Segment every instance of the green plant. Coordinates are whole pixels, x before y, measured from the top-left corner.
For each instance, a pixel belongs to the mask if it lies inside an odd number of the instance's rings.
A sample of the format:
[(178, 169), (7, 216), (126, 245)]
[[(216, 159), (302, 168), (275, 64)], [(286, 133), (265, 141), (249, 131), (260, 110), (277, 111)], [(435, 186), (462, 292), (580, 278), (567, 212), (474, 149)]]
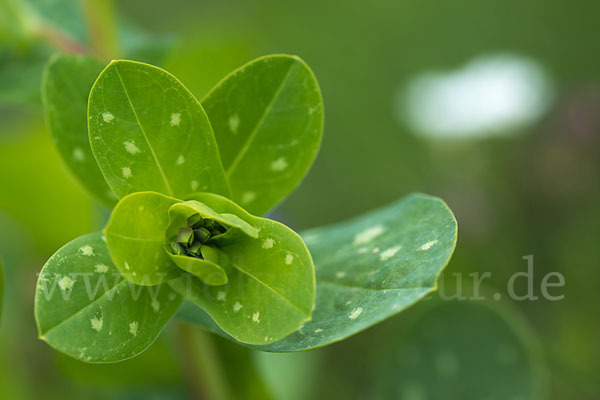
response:
[(297, 57), (279, 55), (263, 57), (246, 64), (226, 77), (200, 102), (174, 77), (158, 67), (131, 61), (113, 61), (105, 67), (91, 57), (59, 54), (51, 59), (44, 74), (42, 96), (49, 127), (66, 164), (90, 192), (114, 210), (104, 230), (72, 240), (48, 260), (39, 276), (34, 309), (40, 337), (56, 349), (78, 359), (95, 363), (116, 362), (136, 356), (151, 344), (174, 315), (244, 345), (277, 352), (307, 350), (339, 341), (408, 307), (436, 288), (436, 280), (453, 252), (458, 227), (452, 213), (440, 199), (415, 193), (393, 204), (347, 222), (298, 234), (279, 222), (261, 217), (284, 199), (303, 179), (318, 152), (323, 128), (323, 107), (318, 83), (308, 66)]

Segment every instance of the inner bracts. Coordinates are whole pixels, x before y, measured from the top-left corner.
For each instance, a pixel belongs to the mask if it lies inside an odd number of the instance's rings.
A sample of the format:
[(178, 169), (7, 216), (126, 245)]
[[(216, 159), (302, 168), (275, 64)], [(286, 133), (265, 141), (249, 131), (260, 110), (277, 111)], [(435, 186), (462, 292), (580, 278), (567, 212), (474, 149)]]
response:
[(171, 245), (174, 254), (179, 255), (183, 255), (202, 259), (201, 249), (202, 245), (206, 244), (209, 240), (215, 236), (220, 235), (226, 232), (226, 228), (216, 221), (209, 219), (204, 219), (198, 212), (187, 219), (188, 226), (180, 229), (176, 239)]

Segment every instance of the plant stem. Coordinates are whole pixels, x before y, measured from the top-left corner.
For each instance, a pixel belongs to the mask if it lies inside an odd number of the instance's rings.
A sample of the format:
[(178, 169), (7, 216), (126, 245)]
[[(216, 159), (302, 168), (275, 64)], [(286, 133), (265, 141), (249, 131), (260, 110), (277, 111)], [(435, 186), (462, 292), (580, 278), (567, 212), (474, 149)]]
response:
[(60, 30), (49, 24), (43, 23), (40, 22), (34, 31), (37, 36), (48, 43), (67, 53), (79, 54), (88, 53), (88, 49), (78, 41)]
[(228, 400), (232, 399), (224, 369), (217, 350), (210, 334), (193, 325), (181, 322), (177, 322), (177, 339), (181, 361), (189, 389), (195, 399), (212, 400)]
[(91, 47), (96, 55), (101, 58), (107, 60), (118, 58), (120, 53), (118, 41), (117, 28), (114, 3), (112, 0), (104, 0), (100, 1), (94, 0), (83, 0), (82, 4), (88, 28), (89, 39)]

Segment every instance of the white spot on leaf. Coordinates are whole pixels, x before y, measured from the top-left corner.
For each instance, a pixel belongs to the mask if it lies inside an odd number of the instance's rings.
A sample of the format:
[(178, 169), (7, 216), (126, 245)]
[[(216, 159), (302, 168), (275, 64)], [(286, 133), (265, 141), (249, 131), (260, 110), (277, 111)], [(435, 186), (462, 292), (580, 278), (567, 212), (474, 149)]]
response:
[(122, 173), (123, 177), (127, 179), (131, 177), (132, 176), (132, 172), (130, 168), (128, 167), (123, 167), (122, 169)]
[(181, 113), (171, 113), (170, 120), (170, 126), (175, 127), (180, 125), (181, 119)]
[(363, 310), (363, 308), (361, 307), (357, 307), (356, 309), (355, 307), (349, 315), (348, 318), (353, 320), (359, 317)]
[(90, 256), (94, 255), (94, 252), (93, 248), (89, 245), (84, 245), (86, 246), (82, 246), (79, 250), (83, 256)]
[(197, 190), (199, 185), (197, 181), (196, 180), (192, 180), (190, 184), (192, 190), (195, 191)]
[(160, 310), (160, 302), (158, 300), (154, 299), (151, 303), (151, 305), (154, 311), (157, 312)]
[(129, 333), (135, 337), (136, 337), (138, 333), (139, 323), (136, 321), (134, 321), (129, 324)]
[(276, 160), (272, 162), (270, 166), (272, 171), (282, 171), (286, 169), (288, 165), (288, 164), (285, 158), (283, 157), (281, 157)]
[(75, 282), (72, 278), (68, 276), (63, 276), (58, 282), (59, 287), (64, 291), (64, 290), (68, 290), (72, 289)]
[(113, 114), (109, 112), (104, 112), (102, 115), (103, 120), (107, 123), (111, 123), (114, 119), (115, 118)]
[(433, 246), (439, 242), (436, 240), (432, 240), (434, 241), (430, 241), (422, 245), (418, 250), (421, 251), (426, 251), (430, 249)]
[(125, 149), (128, 153), (133, 155), (138, 153), (141, 151), (140, 150), (132, 139), (127, 141), (123, 142)]
[(253, 322), (258, 323), (260, 322), (260, 318), (259, 320), (260, 315), (259, 311), (256, 311), (252, 316), (252, 318)]
[(220, 301), (225, 301), (226, 297), (226, 292), (224, 291), (219, 291), (217, 295), (217, 300)]
[(355, 236), (353, 244), (355, 245), (359, 245), (368, 243), (375, 238), (379, 236), (385, 232), (385, 228), (381, 225), (377, 225), (364, 230)]
[(391, 258), (400, 250), (401, 246), (399, 245), (397, 246), (395, 246), (384, 251), (380, 254), (380, 259), (381, 261), (385, 261)]
[(181, 165), (185, 163), (185, 159), (183, 155), (179, 155), (179, 156), (176, 162), (177, 165)]
[(336, 276), (337, 278), (341, 278), (345, 277), (346, 273), (347, 272), (341, 271), (337, 272), (336, 271)]
[(126, 270), (130, 270), (130, 266), (126, 260), (124, 263), (124, 266)]
[(95, 272), (98, 273), (106, 273), (109, 271), (109, 267), (103, 264), (99, 264), (95, 266)]
[(240, 119), (238, 114), (233, 114), (235, 115), (230, 116), (228, 120), (228, 124), (230, 129), (232, 133), (236, 134), (238, 130), (240, 123)]
[(270, 249), (274, 247), (274, 243), (275, 243), (274, 239), (270, 238), (266, 238), (263, 242), (262, 244), (262, 248), (265, 249)]
[(323, 329), (319, 328), (315, 330), (314, 333), (319, 333), (323, 332)]
[(285, 258), (285, 262), (287, 265), (291, 265), (294, 259), (294, 256), (290, 253), (288, 253)]
[(103, 319), (102, 317), (98, 318), (95, 317), (90, 320), (92, 329), (93, 329), (99, 333), (103, 326)]
[(234, 312), (238, 312), (243, 306), (242, 304), (236, 301), (233, 307)]

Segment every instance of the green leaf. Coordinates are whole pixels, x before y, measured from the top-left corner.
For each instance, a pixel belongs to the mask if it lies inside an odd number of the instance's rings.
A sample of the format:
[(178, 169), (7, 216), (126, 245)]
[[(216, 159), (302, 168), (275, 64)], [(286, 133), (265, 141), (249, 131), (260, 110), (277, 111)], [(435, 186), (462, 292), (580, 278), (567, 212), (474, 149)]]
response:
[[(452, 301), (435, 299), (411, 313), (406, 320), (396, 320), (360, 347), (364, 351), (353, 358), (369, 365), (365, 381), (373, 382), (373, 398), (396, 398), (400, 392), (400, 398), (445, 399), (547, 399), (543, 362), (538, 341), (516, 311), (492, 300), (485, 301)], [(368, 349), (372, 362), (364, 359), (364, 352)], [(347, 379), (340, 384), (349, 384)], [(381, 346), (373, 346), (374, 341)]]
[(130, 193), (144, 191), (153, 191), (180, 198), (196, 191), (208, 191), (228, 196), (230, 191), (210, 123), (201, 105), (187, 89), (174, 77), (162, 69), (146, 64), (129, 61), (113, 61), (102, 71), (90, 93), (88, 109), (88, 124), (91, 147), (99, 166), (113, 192), (120, 198)]
[(283, 55), (260, 57), (234, 71), (218, 84), (202, 101), (213, 127), (234, 200), (253, 214), (263, 215), (281, 201), (298, 185), (309, 169), (320, 147), (323, 125), (323, 105), (320, 91), (317, 81), (309, 67), (298, 57)]
[[(171, 259), (180, 268), (198, 277), (202, 282), (212, 286), (225, 285), (228, 281), (228, 274), (232, 268), (231, 257), (224, 252), (209, 244), (223, 244), (236, 239), (236, 231), (254, 238), (258, 238), (258, 230), (247, 222), (235, 215), (226, 213), (220, 214), (204, 204), (197, 201), (193, 200), (173, 205), (169, 210), (170, 223), (166, 233), (167, 242), (172, 242), (177, 238), (180, 228), (188, 226), (188, 217), (198, 214), (205, 220), (215, 221), (233, 230), (213, 238), (210, 243), (202, 246), (202, 255), (204, 260), (176, 254), (170, 254)], [(246, 219), (249, 214), (245, 214)]]
[(164, 248), (166, 241), (165, 233), (169, 224), (168, 208), (181, 201), (155, 192), (139, 192), (128, 195), (121, 199), (115, 208), (104, 231), (107, 246), (112, 259), (120, 273), (128, 280), (139, 285), (150, 286), (159, 284), (179, 276), (181, 272), (170, 258)]
[[(274, 221), (250, 215), (231, 201), (215, 194), (205, 193), (194, 194), (195, 199), (218, 213), (235, 215), (259, 231), (258, 238), (240, 234), (220, 244), (220, 249), (231, 257), (234, 268), (228, 277), (229, 281), (226, 285), (217, 287), (204, 285), (196, 278), (189, 279), (181, 278), (169, 282), (173, 288), (194, 304), (207, 312), (223, 330), (240, 342), (255, 344), (265, 344), (274, 342), (294, 332), (304, 323), (310, 319), (314, 304), (315, 288), (314, 268), (310, 254), (301, 238), (294, 232), (284, 225)], [(196, 307), (193, 312), (197, 315), (204, 315), (204, 312)]]
[(181, 298), (166, 285), (148, 288), (134, 285), (123, 279), (113, 265), (100, 232), (80, 237), (67, 244), (51, 257), (42, 270), (37, 284), (35, 300), (35, 316), (40, 338), (56, 349), (74, 358), (91, 363), (102, 363), (122, 361), (136, 356), (150, 346), (168, 321), (181, 305)]
[(105, 181), (91, 150), (87, 128), (87, 106), (90, 89), (105, 65), (94, 58), (83, 55), (74, 55), (58, 53), (50, 59), (45, 69), (42, 81), (42, 99), (48, 126), (63, 160), (71, 171), (89, 192), (93, 194), (106, 205), (112, 207), (116, 202), (116, 197)]
[[(302, 234), (314, 259), (317, 277), (317, 290), (316, 305), (311, 321), (306, 323), (299, 331), (280, 341), (259, 348), (263, 350), (280, 352), (308, 350), (334, 343), (363, 330), (403, 310), (437, 288), (437, 278), (449, 260), (456, 243), (457, 227), (455, 218), (443, 201), (427, 195), (413, 194), (395, 203), (352, 220), (334, 226), (315, 229)], [(195, 322), (216, 333), (225, 334), (208, 316), (186, 305), (180, 314), (182, 318)]]
[[(222, 208), (228, 205), (233, 205), (233, 208), (227, 209), (226, 212), (220, 213), (209, 207), (205, 204), (195, 200), (191, 200), (174, 205), (169, 211), (171, 223), (167, 232), (167, 237), (173, 239), (181, 226), (187, 226), (187, 218), (194, 214), (199, 213), (202, 217), (214, 220), (224, 225), (232, 227), (246, 235), (257, 239), (259, 231), (246, 220), (252, 220), (252, 216), (229, 200), (217, 201), (220, 197), (208, 196), (205, 194), (194, 194), (193, 198), (208, 198), (212, 200)], [(238, 213), (243, 216), (241, 218), (232, 212)]]
[(169, 254), (169, 256), (174, 263), (181, 269), (190, 273), (195, 276), (208, 285), (215, 286), (225, 285), (228, 281), (227, 271), (217, 262), (213, 262), (209, 260), (196, 258), (180, 255)]

